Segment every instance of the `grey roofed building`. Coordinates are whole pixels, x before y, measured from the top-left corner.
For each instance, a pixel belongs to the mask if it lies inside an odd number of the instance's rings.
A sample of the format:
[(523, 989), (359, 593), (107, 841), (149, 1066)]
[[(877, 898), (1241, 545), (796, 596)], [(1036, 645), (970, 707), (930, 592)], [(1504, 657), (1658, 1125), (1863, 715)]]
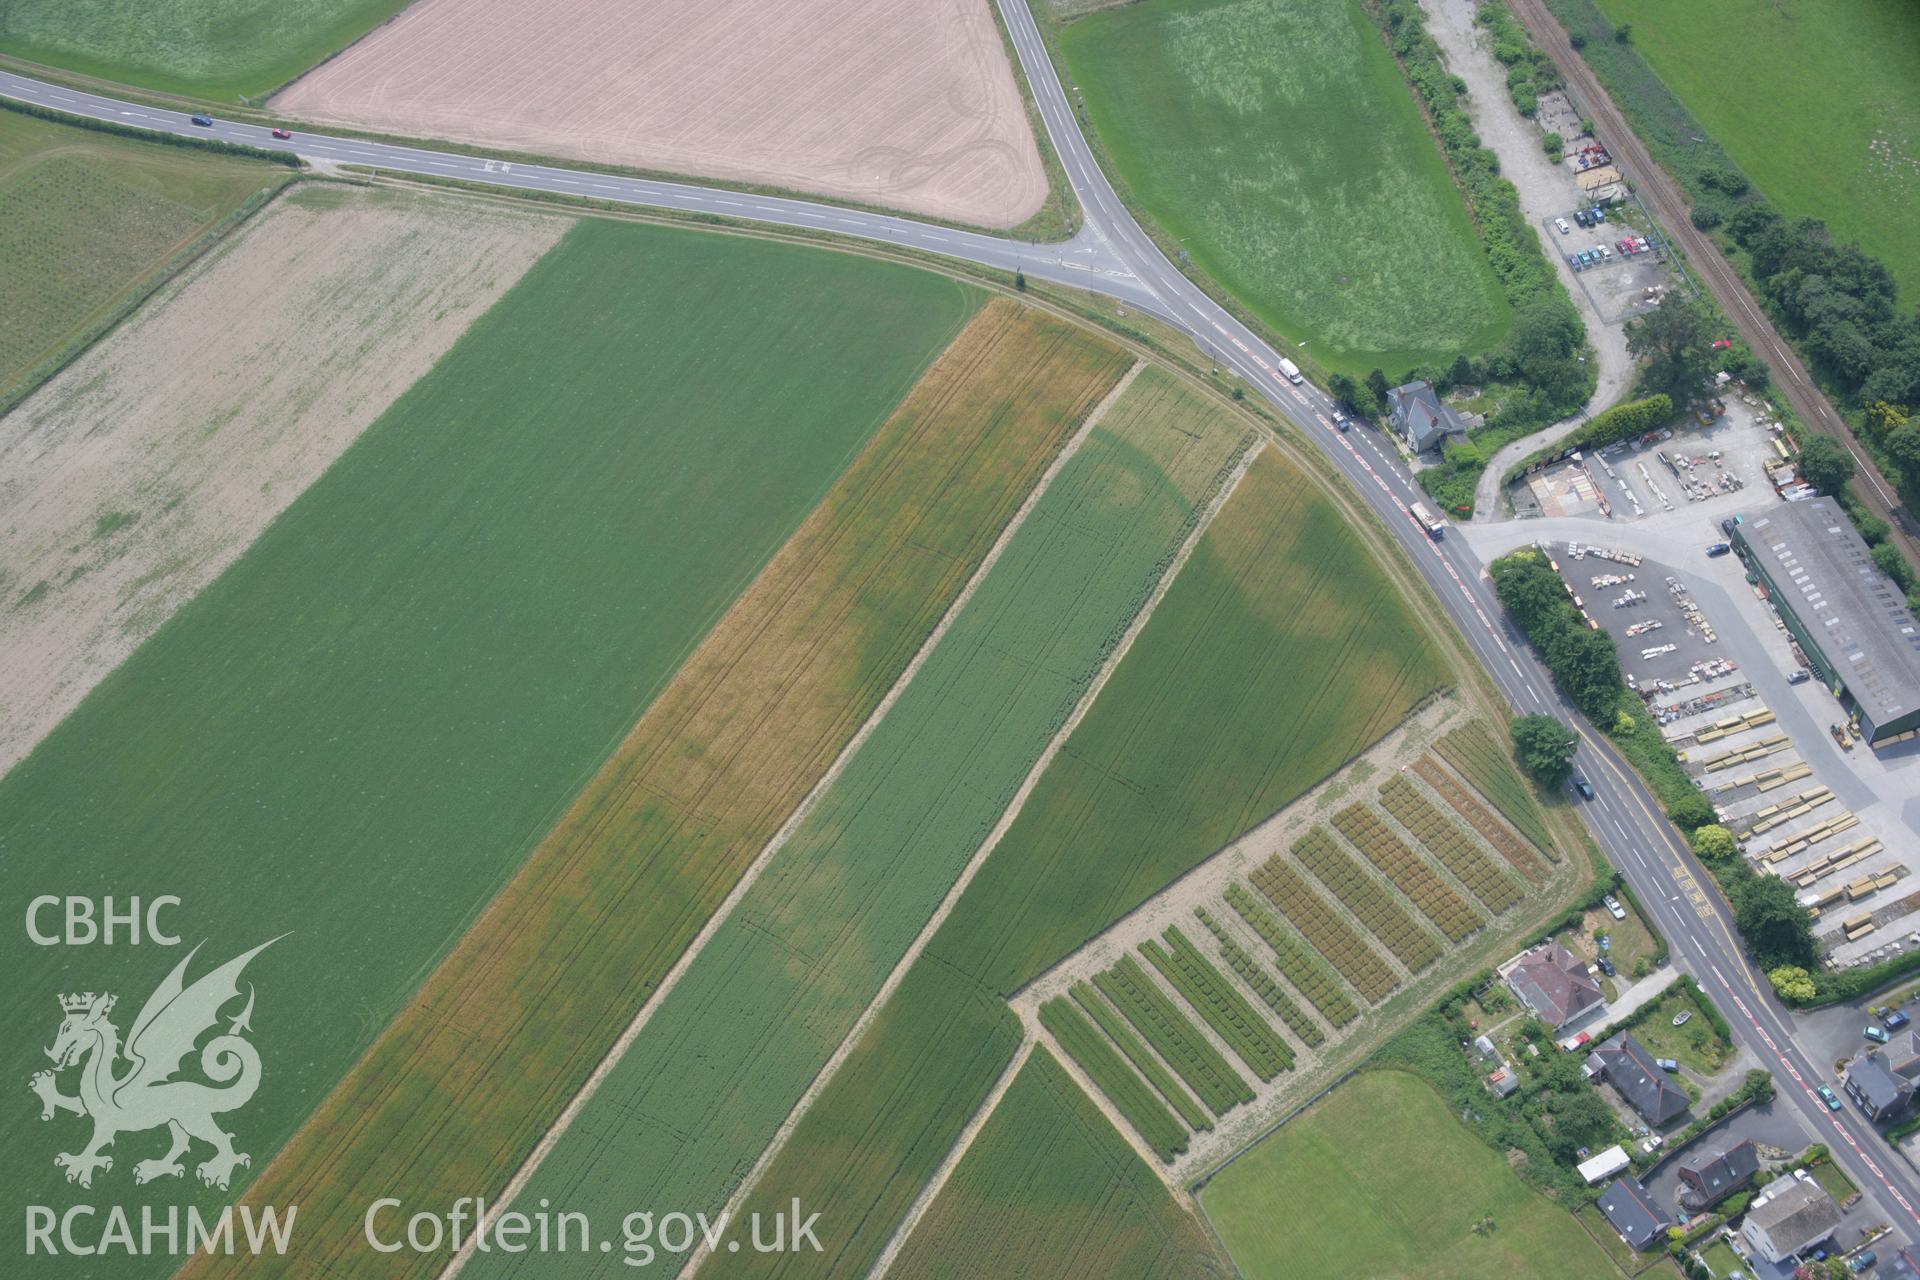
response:
[(1857, 711), (1864, 737), (1876, 746), (1920, 734), (1920, 628), (1898, 587), (1873, 564), (1866, 544), (1835, 500), (1820, 498), (1771, 508), (1736, 525), (1732, 536), (1749, 567), (1762, 579), (1779, 613), (1819, 676)]
[(1747, 1244), (1769, 1262), (1780, 1263), (1827, 1239), (1841, 1223), (1841, 1211), (1830, 1195), (1811, 1179), (1794, 1176), (1779, 1179), (1762, 1189), (1748, 1208), (1740, 1230)]
[(1899, 1117), (1908, 1109), (1913, 1099), (1914, 1085), (1895, 1069), (1895, 1060), (1869, 1047), (1856, 1054), (1846, 1068), (1843, 1085), (1845, 1091), (1871, 1120), (1878, 1123)]
[(1690, 1098), (1657, 1064), (1651, 1054), (1627, 1033), (1622, 1032), (1600, 1045), (1595, 1051), (1603, 1062), (1605, 1078), (1631, 1107), (1655, 1128), (1666, 1124), (1687, 1110), (1691, 1104)]
[(1658, 1209), (1643, 1187), (1631, 1177), (1623, 1176), (1615, 1181), (1596, 1201), (1597, 1206), (1626, 1243), (1635, 1250), (1644, 1250), (1660, 1239), (1671, 1224), (1667, 1216)]
[(1683, 1206), (1696, 1210), (1709, 1208), (1749, 1183), (1759, 1170), (1758, 1150), (1749, 1138), (1722, 1150), (1697, 1153), (1682, 1160), (1676, 1168), (1681, 1187), (1680, 1196)]
[(1586, 965), (1558, 943), (1549, 943), (1526, 954), (1512, 966), (1507, 975), (1508, 985), (1515, 995), (1537, 1015), (1557, 1029), (1575, 1016), (1603, 1002), (1604, 993), (1587, 971)]
[(1439, 446), (1451, 435), (1465, 435), (1465, 427), (1454, 410), (1442, 403), (1433, 384), (1429, 381), (1419, 380), (1388, 390), (1389, 417), (1393, 426), (1407, 441), (1410, 448), (1417, 453)]

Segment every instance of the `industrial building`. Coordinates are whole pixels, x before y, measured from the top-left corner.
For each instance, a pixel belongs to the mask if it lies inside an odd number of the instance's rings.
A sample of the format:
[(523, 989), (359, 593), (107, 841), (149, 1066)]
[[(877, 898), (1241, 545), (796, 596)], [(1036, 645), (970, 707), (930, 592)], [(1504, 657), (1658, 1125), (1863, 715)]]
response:
[(1733, 529), (1733, 542), (1740, 555), (1767, 590), (1783, 621), (1799, 644), (1814, 675), (1824, 681), (1854, 716), (1861, 735), (1874, 747), (1920, 735), (1920, 628), (1897, 586), (1874, 566), (1867, 547), (1835, 499), (1822, 498), (1788, 503), (1742, 519)]

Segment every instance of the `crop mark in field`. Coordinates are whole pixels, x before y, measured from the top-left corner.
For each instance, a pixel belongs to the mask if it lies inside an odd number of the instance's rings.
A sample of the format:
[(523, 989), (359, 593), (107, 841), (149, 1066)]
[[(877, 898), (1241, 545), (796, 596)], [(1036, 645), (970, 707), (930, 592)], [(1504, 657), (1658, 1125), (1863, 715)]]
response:
[[(534, 1176), (721, 929), (733, 920), (775, 942), (788, 954), (800, 954), (781, 936), (745, 914), (741, 907), (765, 870), (816, 809), (910, 686), (931, 654), (938, 648), (1049, 488), (1090, 434), (1090, 424), (1077, 431), (1051, 459), (930, 632), (861, 725), (758, 854), (648, 998), (498, 1197), (498, 1204), (508, 1208)], [(476, 1249), (470, 1240), (441, 1273), (449, 1280), (468, 1264)], [(1120, 380), (1129, 383), (1142, 367), (1136, 363)], [(1095, 409), (1103, 408), (1118, 392), (1110, 392)], [(941, 555), (938, 559), (957, 564), (956, 557)]]

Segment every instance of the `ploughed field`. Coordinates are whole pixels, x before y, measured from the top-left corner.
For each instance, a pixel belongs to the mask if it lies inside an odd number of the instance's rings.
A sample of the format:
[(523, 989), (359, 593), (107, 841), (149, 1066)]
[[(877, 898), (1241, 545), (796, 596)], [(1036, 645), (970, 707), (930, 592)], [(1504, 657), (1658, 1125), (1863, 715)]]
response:
[(1194, 262), (1275, 332), (1309, 347), (1322, 365), (1361, 376), (1374, 366), (1397, 370), (1490, 350), (1505, 338), (1512, 314), (1447, 166), (1392, 55), (1356, 0), (1146, 0), (1075, 16), (1059, 29), (1057, 43), (1111, 167), (1128, 194)]
[(987, 226), (1014, 226), (1034, 214), (1048, 197), (1048, 182), (993, 11), (980, 0), (662, 0), (638, 5), (622, 0), (419, 0), (393, 21), (275, 97), (275, 107), (300, 117), (396, 133), (811, 192)]
[[(0, 782), (0, 851), (21, 885), (100, 885), (117, 896), (174, 894), (208, 964), (285, 932), (247, 971), (261, 994), (251, 1022), (271, 1075), (237, 1127), (255, 1175), (355, 1063), (673, 678), (853, 461), (893, 447), (881, 426), (980, 301), (952, 281), (851, 256), (628, 224), (581, 223), (527, 272), (211, 585), (156, 632)], [(1011, 442), (1004, 467), (983, 449), (929, 505), (964, 535), (881, 565), (906, 583), (906, 604), (884, 591), (885, 575), (847, 584), (836, 616), (861, 640), (832, 675), (848, 689), (821, 717), (847, 734), (914, 645), (982, 540), (975, 532), (1016, 501), (1062, 427), (1048, 422)], [(100, 950), (32, 947), (16, 929), (6, 943), (5, 1025), (29, 1030), (57, 1018), (51, 993), (102, 988)], [(49, 1157), (11, 1163), (3, 1185), (24, 1202), (58, 1205), (117, 1192), (67, 1185)], [(178, 958), (162, 948), (116, 949), (113, 986), (132, 1008)], [(37, 1032), (10, 1039), (0, 1056), (19, 1080), (46, 1064)], [(20, 1107), (5, 1122), (9, 1146), (38, 1151), (49, 1142), (34, 1108)], [(166, 1274), (172, 1258), (96, 1259), (98, 1274)], [(754, 727), (775, 701), (759, 686), (727, 704)], [(190, 1176), (173, 1194), (204, 1207), (226, 1198)], [(297, 1163), (301, 1187), (337, 1172), (316, 1158)], [(878, 509), (887, 490), (863, 481), (852, 506)], [(580, 996), (618, 1022), (604, 990), (583, 982)], [(398, 1124), (378, 1131), (381, 1147), (410, 1154)], [(20, 1218), (9, 1214), (0, 1247), (16, 1248)], [(318, 1197), (300, 1194), (302, 1237)], [(487, 992), (488, 1008), (513, 1007), (508, 991)], [(542, 1018), (561, 1005), (529, 999)]]

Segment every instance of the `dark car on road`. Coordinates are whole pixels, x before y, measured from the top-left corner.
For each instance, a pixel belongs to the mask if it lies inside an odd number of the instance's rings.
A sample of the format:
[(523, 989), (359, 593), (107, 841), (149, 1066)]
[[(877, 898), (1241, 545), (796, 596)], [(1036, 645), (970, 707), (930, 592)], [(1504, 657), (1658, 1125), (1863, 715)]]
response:
[(1571, 780), (1573, 786), (1583, 799), (1590, 800), (1594, 797), (1593, 789), (1583, 775), (1575, 774)]
[(212, 123), (211, 118), (204, 114), (196, 113), (191, 118), (191, 123), (196, 126), (205, 127), (211, 127)]

